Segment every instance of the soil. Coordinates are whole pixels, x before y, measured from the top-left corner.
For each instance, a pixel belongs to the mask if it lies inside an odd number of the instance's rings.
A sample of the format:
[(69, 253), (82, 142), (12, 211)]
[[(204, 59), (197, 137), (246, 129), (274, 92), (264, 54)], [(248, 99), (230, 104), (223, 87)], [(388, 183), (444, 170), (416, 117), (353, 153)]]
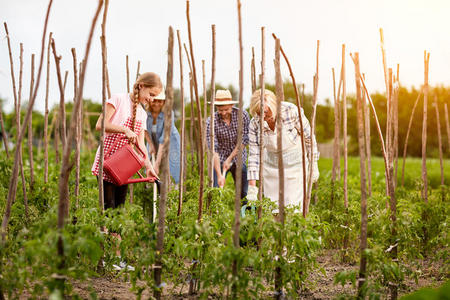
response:
[[(339, 284), (334, 284), (334, 278), (337, 273), (342, 271), (359, 270), (359, 265), (342, 263), (339, 258), (338, 252), (334, 250), (326, 250), (317, 259), (319, 266), (324, 269), (325, 274), (318, 270), (310, 274), (306, 290), (301, 293), (300, 299), (318, 300), (319, 299), (334, 299), (341, 295), (356, 295), (356, 289), (350, 283), (343, 286)], [(99, 299), (136, 299), (136, 294), (131, 291), (132, 286), (130, 282), (123, 280), (122, 276), (113, 277), (91, 278), (85, 282), (75, 281), (72, 282), (74, 292), (84, 299), (92, 299), (91, 295), (94, 291)], [(421, 270), (417, 283), (412, 277), (405, 278), (404, 284), (399, 290), (399, 296), (406, 294), (424, 287), (437, 287), (442, 285), (448, 278), (448, 273), (442, 271), (443, 263), (428, 259), (420, 261), (417, 266), (408, 266), (413, 270)], [(175, 293), (172, 285), (168, 284), (163, 293), (163, 299), (197, 299), (199, 295), (188, 295), (188, 284), (184, 285), (181, 289), (178, 287)], [(142, 299), (148, 299), (152, 297), (152, 293), (147, 287), (142, 294)], [(261, 295), (262, 299), (268, 299), (272, 298), (270, 293)], [(215, 295), (211, 295), (207, 299), (219, 299), (222, 297)], [(28, 299), (30, 295), (23, 294), (19, 299)], [(146, 287), (145, 282), (138, 282), (139, 286)], [(386, 297), (382, 297), (387, 299), (388, 292), (386, 289)]]
[[(356, 295), (356, 290), (350, 283), (343, 286), (334, 284), (334, 277), (336, 273), (346, 270), (358, 270), (359, 266), (340, 262), (337, 252), (333, 250), (326, 250), (318, 259), (319, 266), (325, 270), (325, 274), (319, 271), (314, 272), (310, 274), (308, 289), (301, 294), (301, 299), (333, 299), (342, 294), (352, 295)], [(74, 282), (74, 291), (82, 297), (86, 299), (90, 298), (90, 293), (91, 289), (95, 290), (99, 299), (136, 299), (135, 294), (130, 291), (132, 283), (123, 281), (119, 278), (93, 278), (87, 282)], [(448, 279), (441, 271), (442, 264), (438, 262), (430, 260), (424, 260), (419, 263), (421, 272), (417, 284), (413, 278), (405, 278), (404, 284), (399, 291), (399, 295), (403, 295), (424, 287), (437, 287), (441, 285)], [(199, 295), (188, 295), (188, 285), (184, 286), (180, 292), (177, 288), (177, 294), (169, 293), (174, 290), (169, 285), (165, 290), (163, 299), (197, 299)], [(147, 288), (142, 295), (142, 299), (148, 299), (152, 295)], [(271, 295), (261, 295), (261, 298), (269, 298)], [(211, 295), (210, 299), (219, 298)], [(412, 265), (410, 268), (415, 269)], [(145, 286), (144, 282), (141, 286)]]

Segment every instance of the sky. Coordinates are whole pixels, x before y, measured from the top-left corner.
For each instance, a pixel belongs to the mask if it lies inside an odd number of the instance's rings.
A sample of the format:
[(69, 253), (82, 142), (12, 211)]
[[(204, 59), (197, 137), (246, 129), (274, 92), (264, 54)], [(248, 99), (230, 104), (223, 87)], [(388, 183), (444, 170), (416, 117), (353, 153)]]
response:
[[(366, 84), (370, 92), (385, 92), (379, 29), (383, 27), (388, 67), (395, 68), (400, 63), (400, 82), (402, 86), (418, 88), (424, 81), (424, 50), (430, 52), (430, 66), (429, 81), (431, 85), (450, 85), (450, 0), (317, 0), (313, 1), (291, 0), (242, 0), (242, 35), (244, 51), (244, 106), (248, 106), (251, 93), (250, 68), (251, 48), (255, 47), (257, 73), (261, 72), (261, 27), (265, 26), (266, 70), (266, 82), (274, 84), (275, 76), (273, 64), (275, 43), (271, 35), (275, 33), (279, 38), (292, 66), (297, 82), (305, 84), (305, 93), (312, 93), (313, 78), (316, 68), (316, 44), (320, 39), (318, 101), (323, 104), (326, 98), (333, 100), (333, 85), (331, 68), (335, 68), (338, 75), (341, 64), (341, 45), (346, 44), (346, 75), (348, 95), (355, 91), (354, 68), (349, 53), (359, 52), (361, 71), (366, 75)], [(131, 79), (135, 78), (138, 60), (141, 72), (151, 71), (158, 73), (165, 83), (167, 67), (168, 26), (180, 31), (182, 42), (188, 44), (185, 0), (146, 1), (140, 0), (110, 0), (106, 30), (110, 84), (112, 93), (126, 93), (126, 55), (129, 56)], [(195, 58), (200, 94), (202, 89), (202, 60), (205, 60), (206, 80), (208, 85), (211, 77), (211, 24), (216, 24), (216, 82), (226, 86), (230, 84), (239, 87), (239, 57), (237, 0), (190, 0), (190, 14)], [(0, 0), (0, 20), (8, 24), (12, 48), (16, 81), (19, 73), (19, 44), (24, 43), (24, 63), (22, 100), (27, 101), (29, 95), (31, 54), (36, 53), (36, 71), (39, 61), (43, 23), (48, 4), (48, 0)], [(49, 29), (53, 34), (58, 54), (62, 55), (61, 71), (69, 70), (65, 99), (73, 101), (73, 75), (71, 48), (76, 48), (78, 60), (83, 56), (91, 22), (98, 2), (94, 0), (54, 0), (49, 21)], [(100, 103), (102, 95), (101, 74), (100, 18), (94, 36), (87, 67), (84, 97)], [(4, 110), (8, 112), (13, 109), (13, 95), (6, 35), (2, 24), (0, 32), (0, 98), (5, 99)], [(51, 65), (49, 101), (51, 107), (60, 102), (53, 55)], [(42, 112), (44, 108), (46, 74), (44, 57), (44, 66), (34, 109)], [(180, 87), (178, 48), (175, 34), (174, 53), (174, 88)], [(187, 76), (188, 66), (184, 52), (184, 85), (188, 87)], [(289, 72), (283, 61), (282, 74), (284, 79), (289, 80)]]

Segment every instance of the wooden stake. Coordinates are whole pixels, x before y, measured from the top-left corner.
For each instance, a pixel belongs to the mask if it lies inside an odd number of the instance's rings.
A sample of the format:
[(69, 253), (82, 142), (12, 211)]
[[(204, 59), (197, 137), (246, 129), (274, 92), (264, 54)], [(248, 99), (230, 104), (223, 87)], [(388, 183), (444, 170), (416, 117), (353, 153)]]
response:
[(357, 51), (354, 55), (353, 59), (355, 66), (355, 79), (356, 85), (357, 111), (358, 133), (358, 140), (360, 159), (360, 177), (361, 199), (361, 227), (360, 250), (360, 266), (358, 282), (358, 297), (363, 299), (363, 286), (367, 277), (366, 273), (367, 259), (365, 253), (367, 246), (367, 218), (366, 181), (366, 174), (365, 165), (366, 159), (364, 135), (364, 130), (363, 103), (361, 95), (361, 91), (359, 59), (359, 54)]
[(140, 66), (140, 62), (138, 59), (137, 69), (136, 76), (136, 81), (139, 76)]
[(192, 66), (192, 70), (193, 86), (195, 94), (196, 106), (198, 122), (199, 129), (198, 134), (199, 148), (199, 173), (200, 177), (199, 190), (199, 200), (198, 217), (198, 221), (201, 222), (202, 218), (203, 201), (204, 175), (204, 161), (203, 144), (202, 135), (203, 137), (202, 120), (201, 108), (198, 93), (198, 89), (196, 71), (192, 40), (190, 19), (189, 14), (189, 1), (186, 1), (186, 12), (188, 28), (188, 35), (189, 39), (190, 51)]
[(48, 104), (49, 84), (50, 78), (50, 51), (52, 36), (52, 32), (50, 32), (49, 37), (49, 41), (47, 47), (47, 72), (46, 83), (45, 102), (44, 125), (44, 183), (47, 184), (48, 182), (48, 145), (49, 141), (48, 132), (48, 117), (49, 113)]
[(342, 60), (341, 75), (342, 79), (343, 107), (342, 105), (343, 111), (343, 133), (344, 155), (344, 188), (343, 186), (344, 192), (344, 204), (346, 209), (348, 209), (348, 156), (347, 133), (347, 107), (346, 88), (346, 84), (345, 61), (345, 43), (342, 46)]
[(394, 131), (393, 141), (394, 169), (394, 187), (398, 186), (397, 185), (398, 163), (398, 109), (399, 93), (400, 89), (399, 74), (399, 64), (397, 64), (397, 74), (395, 82), (394, 94), (393, 101), (393, 131)]
[[(24, 44), (20, 43), (20, 61), (19, 82), (19, 86), (17, 100), (17, 112), (16, 116), (17, 134), (16, 139), (17, 141), (20, 133), (21, 121), (21, 100), (22, 96), (23, 68), (23, 45)], [(26, 204), (28, 207), (28, 200), (26, 188), (27, 188), (23, 165), (23, 155), (22, 146), (20, 143), (19, 163), (20, 173), (22, 184), (22, 189), (24, 201), (24, 205)], [(26, 215), (26, 221), (28, 221), (28, 217)]]
[(0, 104), (0, 122), (2, 133), (2, 137), (6, 154), (6, 155), (9, 160), (9, 154), (8, 143), (7, 132), (6, 134), (3, 118), (3, 114), (2, 109)]
[(126, 71), (127, 87), (127, 93), (130, 93), (130, 89), (129, 74), (129, 58), (127, 54), (126, 57)]
[(442, 142), (441, 136), (440, 121), (437, 97), (435, 93), (434, 99), (434, 103), (436, 114), (437, 129), (438, 139), (439, 155), (440, 161), (441, 181), (441, 185), (444, 185), (444, 174), (443, 161)]
[(255, 60), (255, 56), (254, 47), (252, 47), (252, 52), (251, 69), (251, 79), (252, 95), (256, 88), (256, 77)]
[[(17, 95), (15, 83), (14, 67), (10, 42), (9, 34), (7, 24), (5, 21), (4, 24), (6, 35), (8, 47), (10, 63), (10, 66), (12, 82), (13, 86), (14, 102), (16, 110), (16, 119), (21, 117), (20, 116), (20, 111), (17, 110)], [(5, 128), (4, 130), (3, 115), (2, 109), (0, 106), (0, 120), (3, 140), (6, 153), (8, 158), (9, 158), (9, 154), (8, 143)], [(19, 127), (17, 127), (17, 130), (19, 130)], [(22, 43), (21, 45), (21, 50), (22, 48)]]
[[(390, 160), (390, 153), (389, 149), (390, 149), (389, 143), (390, 139), (389, 132), (389, 121), (388, 123), (390, 112), (390, 101), (391, 97), (390, 92), (390, 86), (387, 67), (385, 50), (384, 45), (384, 37), (383, 30), (384, 29), (380, 28), (380, 44), (382, 55), (382, 59), (384, 75), (385, 80), (386, 92), (386, 107), (387, 111), (386, 128), (386, 141), (385, 139), (387, 152), (388, 157), (387, 157), (389, 162)], [(386, 184), (386, 195), (389, 195), (389, 191), (387, 190), (389, 186), (390, 185)], [(386, 182), (387, 184), (388, 180), (388, 174), (385, 174)], [(387, 200), (386, 203), (386, 209), (388, 205), (388, 204)], [(386, 172), (388, 172), (388, 169), (386, 169)]]
[(410, 131), (412, 123), (415, 110), (421, 95), (421, 92), (419, 92), (419, 93), (413, 107), (410, 118), (406, 135), (404, 144), (403, 155), (402, 175), (402, 186), (404, 186), (404, 174), (406, 159), (407, 148)]
[[(101, 28), (102, 28), (101, 42), (102, 56), (102, 116), (100, 138), (100, 144), (99, 167), (98, 185), (99, 191), (99, 207), (102, 214), (104, 210), (104, 194), (103, 175), (104, 153), (105, 126), (106, 110), (106, 74), (107, 62), (106, 33), (106, 28), (107, 12), (108, 8), (109, 0), (105, 0), (105, 4), (103, 12), (103, 16)], [(128, 55), (127, 57), (127, 89), (129, 89), (129, 78), (128, 59)], [(132, 193), (130, 190), (130, 203), (132, 203)]]
[(209, 163), (211, 172), (210, 175), (210, 187), (212, 188), (214, 185), (214, 164), (215, 142), (214, 144), (215, 136), (215, 111), (214, 107), (215, 97), (215, 74), (216, 68), (215, 64), (216, 56), (216, 31), (215, 24), (211, 25), (212, 37), (212, 60), (211, 67), (212, 65), (211, 74), (211, 81), (210, 88), (211, 92), (210, 109), (210, 150), (210, 161)]
[(54, 126), (55, 126), (54, 133), (54, 140), (55, 158), (55, 162), (58, 166), (60, 162), (60, 160), (59, 143), (60, 135), (60, 119), (59, 114), (60, 114), (57, 110), (53, 110), (53, 115), (55, 119)]
[(163, 109), (165, 118), (164, 123), (164, 142), (160, 151), (163, 151), (163, 156), (161, 163), (161, 173), (163, 182), (161, 185), (161, 194), (159, 202), (158, 224), (155, 263), (154, 276), (155, 284), (158, 288), (154, 290), (154, 297), (157, 299), (161, 299), (162, 291), (161, 282), (162, 266), (163, 268), (162, 255), (164, 248), (164, 231), (165, 225), (166, 203), (170, 179), (169, 166), (170, 133), (171, 132), (172, 116), (173, 90), (172, 86), (173, 76), (173, 31), (172, 27), (169, 27), (168, 56), (168, 64), (166, 84), (166, 102)]
[[(76, 125), (76, 138), (75, 136), (76, 146), (75, 153), (76, 173), (75, 188), (74, 192), (76, 204), (76, 208), (78, 208), (79, 198), (79, 191), (80, 169), (80, 159), (81, 145), (82, 139), (81, 141), (82, 127), (82, 108), (77, 116)], [(74, 84), (74, 100), (76, 99), (76, 95), (78, 91), (78, 76), (76, 51), (75, 48), (71, 48), (71, 51), (73, 59)]]
[(63, 149), (65, 146), (66, 142), (66, 138), (65, 131), (66, 133), (65, 122), (66, 118), (65, 113), (65, 97), (64, 95), (65, 85), (62, 80), (60, 68), (60, 64), (61, 56), (57, 56), (56, 49), (54, 39), (51, 39), (51, 44), (53, 52), (57, 74), (58, 83), (60, 94), (60, 109), (59, 118), (60, 122), (61, 138)]
[[(21, 147), (20, 146), (23, 140), (26, 125), (30, 117), (34, 103), (36, 98), (39, 85), (43, 59), (45, 46), (45, 40), (46, 34), (49, 15), (51, 7), (53, 0), (49, 0), (49, 3), (44, 23), (44, 25), (41, 48), (40, 63), (38, 70), (36, 83), (35, 86), (34, 91), (30, 100), (23, 124), (17, 139), (15, 152), (14, 163), (10, 180), (8, 192), (8, 197), (6, 203), (4, 217), (2, 223), (1, 234), (2, 238), (2, 242), (5, 242), (7, 230), (7, 224), (8, 226), (11, 211), (11, 207), (16, 195), (17, 187), (17, 180), (18, 176)], [(5, 22), (5, 30), (7, 28)], [(15, 94), (15, 87), (14, 92)]]
[[(332, 179), (332, 181), (333, 185), (336, 181), (338, 166), (340, 164), (339, 151), (340, 130), (339, 121), (339, 106), (338, 97), (340, 96), (336, 96), (335, 72), (336, 71), (332, 67), (333, 85), (334, 107), (334, 126), (335, 124), (334, 132), (333, 155)], [(334, 196), (334, 192), (332, 196), (333, 198)]]
[[(32, 191), (34, 184), (34, 173), (33, 152), (33, 142), (32, 121), (32, 115), (31, 113), (28, 123), (28, 152), (29, 156), (30, 174), (30, 188)], [(34, 72), (35, 56), (36, 55), (32, 54), (31, 59), (31, 69), (30, 90), (30, 95), (29, 99), (31, 99), (33, 90), (34, 82)], [(28, 215), (28, 206), (26, 206), (25, 209), (25, 214)]]
[(309, 212), (309, 206), (311, 198), (312, 184), (312, 176), (314, 161), (314, 150), (315, 128), (316, 115), (317, 95), (318, 91), (319, 73), (318, 74), (319, 66), (319, 40), (317, 41), (316, 64), (316, 72), (314, 76), (314, 88), (312, 108), (311, 127), (311, 140), (309, 156), (309, 167), (308, 188), (306, 200), (306, 207), (304, 207), (306, 214)]
[[(275, 59), (274, 61), (276, 77), (277, 114), (276, 122), (277, 136), (278, 167), (279, 185), (279, 189), (278, 204), (279, 214), (277, 218), (277, 221), (282, 224), (282, 230), (284, 230), (285, 215), (284, 188), (284, 170), (282, 138), (282, 129), (281, 106), (284, 99), (283, 85), (280, 67), (280, 39), (276, 39), (275, 44)], [(275, 290), (277, 295), (276, 299), (283, 299), (283, 294), (282, 271), (280, 266), (275, 267)], [(281, 233), (278, 243), (277, 252), (278, 256), (282, 257), (283, 247), (283, 233)]]
[[(361, 93), (363, 94), (362, 105), (363, 105), (364, 119), (365, 139), (366, 161), (367, 172), (368, 192), (368, 196), (371, 197), (372, 193), (372, 184), (371, 169), (372, 171), (371, 162), (371, 148), (370, 127), (370, 112), (368, 103), (366, 101), (366, 97), (365, 93)], [(365, 78), (364, 74), (363, 73), (363, 78)]]
[(448, 151), (450, 151), (450, 126), (448, 114), (448, 110), (447, 103), (444, 104), (445, 114), (446, 128), (448, 140)]
[(17, 134), (17, 138), (18, 136), (20, 131), (21, 123), (21, 104), (22, 92), (23, 72), (23, 45), (24, 44), (20, 43), (20, 57), (19, 55), (20, 62), (19, 81), (19, 86), (17, 98), (16, 109), (16, 116)]
[(186, 148), (185, 137), (185, 104), (184, 100), (183, 67), (182, 50), (181, 43), (180, 32), (181, 31), (177, 30), (178, 45), (179, 51), (180, 78), (180, 86), (181, 108), (182, 113), (181, 118), (181, 132), (180, 155), (180, 171), (179, 194), (179, 198), (177, 216), (181, 216), (183, 199), (184, 185), (185, 161)]
[[(204, 129), (202, 138), (203, 140), (203, 145), (204, 145), (203, 149), (205, 156), (206, 161), (208, 162), (209, 153), (208, 154), (209, 150), (207, 146), (206, 135), (206, 123), (208, 115), (207, 112), (207, 94), (206, 79), (205, 64), (205, 60), (202, 60), (202, 69), (203, 89), (203, 114), (204, 112), (203, 119), (203, 123), (202, 125)], [(207, 162), (207, 169), (208, 179), (211, 178), (211, 170), (209, 165)]]
[(422, 197), (427, 204), (428, 202), (428, 186), (427, 177), (426, 156), (427, 134), (427, 113), (428, 91), (428, 80), (429, 62), (429, 58), (430, 54), (425, 51), (424, 54), (424, 85), (423, 89), (424, 93), (423, 114), (422, 137), (422, 178), (423, 184)]
[[(372, 109), (372, 113), (374, 117), (376, 124), (382, 150), (384, 160), (385, 168), (385, 173), (387, 177), (387, 183), (388, 187), (386, 189), (389, 193), (390, 204), (391, 214), (390, 218), (392, 223), (391, 228), (391, 235), (390, 240), (391, 244), (389, 248), (391, 249), (391, 257), (393, 262), (397, 262), (397, 247), (396, 218), (396, 202), (395, 193), (393, 185), (393, 168), (388, 159), (384, 141), (379, 121), (376, 112), (375, 107), (371, 98), (365, 85), (364, 79), (360, 75), (360, 79), (364, 89), (366, 95)], [(391, 299), (396, 299), (398, 286), (394, 282), (390, 286), (391, 295)]]
[[(70, 158), (72, 150), (71, 146), (75, 136), (75, 128), (78, 117), (82, 99), (86, 69), (92, 38), (96, 23), (102, 7), (103, 1), (99, 0), (97, 9), (91, 24), (90, 30), (85, 50), (85, 53), (82, 66), (80, 72), (81, 72), (78, 92), (75, 99), (67, 138), (67, 143), (63, 147), (63, 156), (59, 179), (58, 190), (59, 188), (58, 217), (58, 222), (59, 236), (57, 246), (59, 255), (62, 261), (59, 267), (60, 270), (64, 268), (64, 248), (62, 236), (62, 230), (69, 213), (69, 191), (68, 184), (70, 173), (73, 167), (74, 163)], [(64, 295), (64, 278), (60, 284)]]
[[(265, 27), (261, 27), (261, 68), (260, 83), (261, 89), (260, 108), (259, 131), (259, 176), (258, 201), (259, 205), (258, 210), (258, 219), (261, 219), (262, 215), (263, 196), (264, 182), (263, 172), (264, 164), (263, 152), (264, 150), (263, 136), (264, 126), (264, 112), (265, 90)], [(280, 48), (281, 51), (281, 45)], [(260, 244), (260, 242), (257, 243)]]
[[(289, 61), (283, 49), (280, 44), (280, 51), (284, 58), (288, 67), (292, 81), (293, 86), (295, 93), (296, 99), (299, 118), (300, 129), (300, 133), (302, 149), (302, 162), (303, 178), (302, 182), (303, 186), (303, 204), (302, 202), (303, 211), (302, 212), (304, 217), (306, 218), (307, 212), (306, 206), (307, 200), (307, 189), (306, 185), (307, 181), (306, 158), (306, 154), (307, 150), (305, 144), (304, 132), (303, 121), (303, 115), (301, 107), (300, 98), (298, 93), (297, 86), (294, 74)], [(275, 40), (277, 40), (276, 34), (272, 34)], [(263, 151), (261, 147), (260, 152), (260, 157), (262, 155)], [(262, 139), (260, 144), (262, 147)], [(264, 126), (260, 124), (262, 128)], [(311, 137), (311, 143), (313, 140)], [(284, 100), (284, 93), (283, 98)], [(262, 136), (262, 131), (261, 134)], [(262, 162), (262, 157), (261, 160)]]

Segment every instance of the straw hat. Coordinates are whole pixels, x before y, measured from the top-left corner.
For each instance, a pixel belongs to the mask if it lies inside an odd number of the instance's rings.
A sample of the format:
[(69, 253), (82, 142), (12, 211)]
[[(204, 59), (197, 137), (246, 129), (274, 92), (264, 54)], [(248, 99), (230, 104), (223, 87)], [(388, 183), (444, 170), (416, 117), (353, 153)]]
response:
[(166, 100), (165, 90), (163, 86), (162, 89), (160, 93), (152, 99), (157, 100)]
[(226, 105), (238, 103), (238, 101), (236, 101), (232, 100), (232, 96), (230, 91), (228, 90), (217, 90), (214, 104), (217, 105)]

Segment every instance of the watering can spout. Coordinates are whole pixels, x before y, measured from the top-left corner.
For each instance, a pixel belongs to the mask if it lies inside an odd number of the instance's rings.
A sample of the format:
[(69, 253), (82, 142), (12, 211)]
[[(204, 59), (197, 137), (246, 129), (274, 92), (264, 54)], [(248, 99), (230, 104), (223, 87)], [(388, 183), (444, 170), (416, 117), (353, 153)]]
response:
[(146, 178), (142, 177), (144, 178), (134, 178), (130, 179), (125, 183), (128, 184), (143, 182), (148, 182), (152, 183), (156, 181), (158, 181), (159, 180), (155, 177), (144, 177)]

